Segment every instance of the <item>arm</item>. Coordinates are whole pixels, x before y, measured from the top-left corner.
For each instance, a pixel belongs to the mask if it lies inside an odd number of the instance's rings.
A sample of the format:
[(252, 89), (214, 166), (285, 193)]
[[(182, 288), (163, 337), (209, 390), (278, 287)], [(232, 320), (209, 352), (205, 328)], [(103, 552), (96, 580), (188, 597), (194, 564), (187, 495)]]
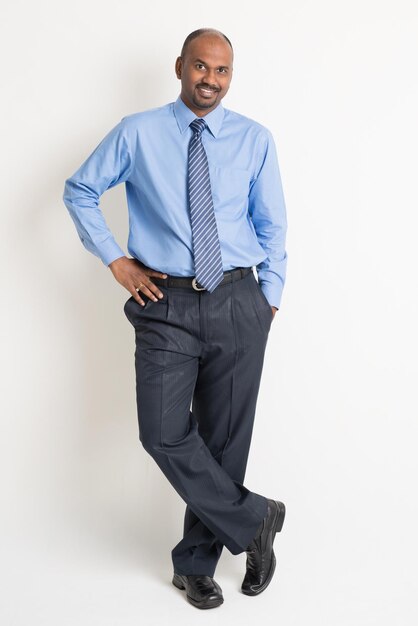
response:
[(75, 173), (65, 181), (63, 200), (74, 222), (81, 241), (87, 250), (100, 257), (102, 261), (112, 272), (116, 280), (127, 289), (139, 304), (145, 305), (136, 287), (141, 285), (140, 292), (153, 299), (164, 296), (150, 278), (154, 276), (166, 277), (166, 275), (145, 266), (135, 259), (129, 259), (117, 243), (107, 225), (99, 206), (100, 196), (108, 189), (127, 180), (132, 170), (134, 159), (128, 140), (125, 117), (109, 132)]
[(249, 200), (249, 210), (259, 242), (266, 252), (267, 258), (256, 266), (260, 286), (272, 307), (279, 308), (286, 276), (287, 256), (285, 245), (287, 226), (286, 210), (275, 144), (271, 132), (265, 129), (266, 133), (264, 137), (263, 157), (255, 179), (250, 187)]
[(125, 256), (124, 252), (117, 243), (107, 225), (99, 205), (100, 196), (108, 189), (128, 179), (133, 163), (132, 155), (128, 141), (124, 119), (123, 119), (106, 135), (90, 155), (73, 175), (65, 181), (63, 200), (74, 223), (81, 241), (85, 248), (100, 258), (106, 266), (119, 257)]

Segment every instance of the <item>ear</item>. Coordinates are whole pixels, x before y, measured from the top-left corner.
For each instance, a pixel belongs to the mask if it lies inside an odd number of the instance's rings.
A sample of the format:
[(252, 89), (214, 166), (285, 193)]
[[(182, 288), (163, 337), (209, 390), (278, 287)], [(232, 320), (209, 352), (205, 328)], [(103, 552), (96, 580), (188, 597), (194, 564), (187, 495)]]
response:
[(177, 58), (175, 64), (175, 70), (177, 78), (179, 79), (181, 78), (182, 66), (182, 60), (180, 56), (178, 57)]

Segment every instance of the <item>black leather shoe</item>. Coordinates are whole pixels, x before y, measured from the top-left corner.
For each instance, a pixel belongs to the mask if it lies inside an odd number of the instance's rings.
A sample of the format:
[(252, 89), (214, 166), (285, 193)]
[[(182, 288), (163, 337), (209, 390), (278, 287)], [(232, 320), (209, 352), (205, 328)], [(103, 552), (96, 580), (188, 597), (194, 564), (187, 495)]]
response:
[(273, 544), (276, 532), (281, 531), (285, 515), (285, 506), (282, 502), (268, 499), (268, 511), (260, 526), (256, 535), (247, 548), (246, 573), (242, 583), (241, 590), (244, 594), (253, 596), (258, 594), (265, 590), (272, 578), (275, 570), (276, 560), (273, 548)]
[(178, 588), (186, 591), (186, 596), (189, 603), (201, 609), (207, 609), (216, 607), (222, 604), (224, 600), (221, 587), (213, 578), (207, 575), (182, 575), (174, 573), (172, 583)]

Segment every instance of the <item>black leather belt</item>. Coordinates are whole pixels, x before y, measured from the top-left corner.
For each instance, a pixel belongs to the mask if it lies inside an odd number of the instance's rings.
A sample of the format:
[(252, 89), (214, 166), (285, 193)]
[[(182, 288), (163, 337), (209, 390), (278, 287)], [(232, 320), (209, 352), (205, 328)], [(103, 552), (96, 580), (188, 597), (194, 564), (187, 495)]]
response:
[[(156, 284), (168, 287), (187, 287), (192, 288), (197, 291), (206, 291), (205, 287), (201, 287), (194, 276), (185, 277), (181, 276), (174, 276), (168, 275), (167, 278), (157, 277), (152, 277), (151, 280)], [(218, 286), (244, 278), (249, 273), (252, 271), (252, 267), (239, 267), (223, 272), (224, 275), (222, 280)]]

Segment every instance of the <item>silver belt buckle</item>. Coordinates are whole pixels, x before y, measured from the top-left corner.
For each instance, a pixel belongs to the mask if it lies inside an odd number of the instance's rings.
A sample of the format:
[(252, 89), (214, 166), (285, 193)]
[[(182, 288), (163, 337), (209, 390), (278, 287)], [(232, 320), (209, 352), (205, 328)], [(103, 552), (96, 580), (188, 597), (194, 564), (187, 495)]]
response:
[(195, 276), (192, 280), (192, 286), (195, 290), (199, 291), (204, 290), (206, 289), (203, 287), (197, 287), (197, 281)]

